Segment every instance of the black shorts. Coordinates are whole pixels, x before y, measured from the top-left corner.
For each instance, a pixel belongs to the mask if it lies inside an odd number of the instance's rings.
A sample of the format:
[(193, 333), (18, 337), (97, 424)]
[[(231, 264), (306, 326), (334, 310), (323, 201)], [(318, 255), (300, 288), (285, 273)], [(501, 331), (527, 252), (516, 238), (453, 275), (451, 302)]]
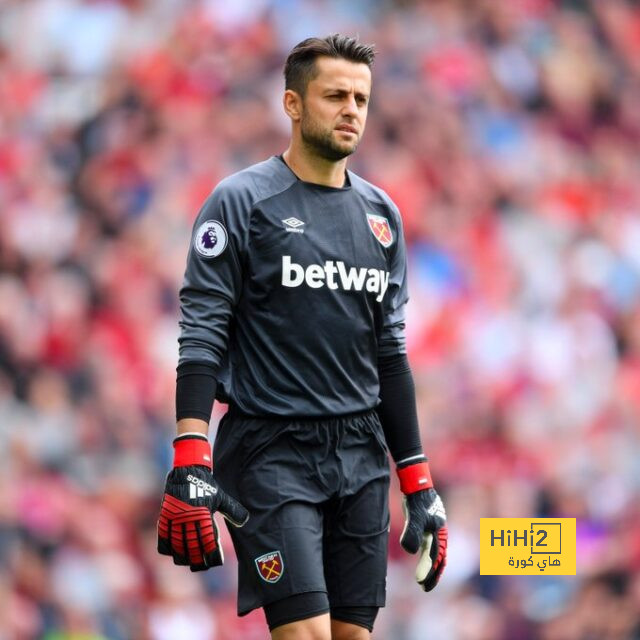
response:
[(382, 429), (375, 411), (328, 419), (279, 419), (243, 417), (228, 413), (221, 421), (214, 444), (214, 472), (222, 488), (241, 502), (250, 511), (250, 519), (243, 528), (229, 527), (238, 560), (238, 615), (245, 615), (254, 609), (297, 594), (312, 592), (327, 592), (330, 607), (384, 606), (389, 524), (388, 496), (389, 482), (389, 465)]

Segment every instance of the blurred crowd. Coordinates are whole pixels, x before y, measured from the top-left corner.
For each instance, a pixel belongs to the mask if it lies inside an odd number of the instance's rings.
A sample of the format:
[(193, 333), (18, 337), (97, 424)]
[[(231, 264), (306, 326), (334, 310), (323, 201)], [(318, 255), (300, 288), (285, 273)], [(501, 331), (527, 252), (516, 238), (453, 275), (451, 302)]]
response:
[[(413, 581), (414, 561), (397, 544), (402, 522), (399, 493), (394, 485), (387, 609), (380, 614), (373, 638), (384, 640), (639, 640), (640, 634), (640, 2), (629, 0), (110, 0), (4, 0), (0, 5), (0, 640), (262, 640), (268, 636), (261, 612), (235, 617), (235, 562), (227, 532), (222, 532), (228, 563), (217, 570), (194, 575), (155, 552), (155, 527), (164, 477), (171, 464), (178, 312), (177, 301), (193, 221), (203, 200), (221, 177), (286, 149), (289, 125), (281, 110), (282, 65), (291, 46), (311, 34), (356, 33), (379, 50), (367, 132), (349, 167), (385, 189), (402, 210), (410, 252), (408, 335), (424, 443), (450, 522), (449, 565), (437, 590), (425, 596)], [(572, 516), (577, 519), (577, 576), (479, 577), (479, 517)], [(214, 408), (213, 427), (225, 409)]]

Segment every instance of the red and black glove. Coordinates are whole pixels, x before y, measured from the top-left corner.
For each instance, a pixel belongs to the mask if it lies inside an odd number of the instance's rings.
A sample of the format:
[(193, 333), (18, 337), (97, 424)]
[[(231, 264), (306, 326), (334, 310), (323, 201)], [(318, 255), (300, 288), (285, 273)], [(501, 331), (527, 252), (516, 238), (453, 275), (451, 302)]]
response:
[(397, 469), (401, 490), (404, 494), (403, 505), (405, 516), (405, 524), (400, 541), (402, 547), (408, 552), (414, 554), (420, 551), (420, 556), (415, 574), (417, 582), (421, 585), (424, 591), (431, 591), (438, 582), (446, 564), (448, 533), (446, 525), (446, 513), (441, 499), (433, 487), (430, 471), (426, 459), (403, 467), (401, 462)]
[(199, 571), (223, 564), (223, 553), (219, 541), (219, 533), (213, 517), (213, 512), (218, 511), (235, 526), (242, 527), (248, 519), (249, 515), (246, 509), (234, 499), (223, 492), (212, 475), (211, 448), (206, 435), (190, 433), (179, 436), (173, 441), (174, 451), (174, 468), (168, 474), (158, 522), (158, 553), (172, 557), (175, 564), (189, 566), (192, 571)]

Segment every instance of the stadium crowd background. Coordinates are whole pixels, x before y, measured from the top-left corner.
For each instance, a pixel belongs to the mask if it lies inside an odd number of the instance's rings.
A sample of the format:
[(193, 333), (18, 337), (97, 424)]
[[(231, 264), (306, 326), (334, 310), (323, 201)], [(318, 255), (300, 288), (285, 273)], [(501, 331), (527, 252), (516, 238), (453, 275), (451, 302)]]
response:
[[(379, 618), (374, 637), (380, 640), (623, 640), (640, 638), (640, 6), (629, 0), (435, 0), (429, 1), (297, 0), (5, 0), (0, 6), (0, 640), (260, 640), (267, 636), (261, 613), (235, 618), (235, 559), (225, 530), (226, 567), (195, 576), (155, 552), (155, 527), (164, 475), (170, 466), (179, 288), (192, 224), (200, 203), (221, 177), (286, 148), (289, 124), (281, 113), (282, 63), (292, 45), (311, 34), (356, 33), (379, 49), (367, 134), (350, 167), (388, 191), (402, 209), (410, 251), (411, 295), (408, 328), (424, 443), (451, 522), (449, 565), (437, 590), (425, 596), (411, 579), (415, 560), (399, 549), (400, 499), (394, 486), (388, 605)], [(577, 577), (479, 577), (478, 572), (478, 519), (501, 516), (576, 516), (578, 546)]]

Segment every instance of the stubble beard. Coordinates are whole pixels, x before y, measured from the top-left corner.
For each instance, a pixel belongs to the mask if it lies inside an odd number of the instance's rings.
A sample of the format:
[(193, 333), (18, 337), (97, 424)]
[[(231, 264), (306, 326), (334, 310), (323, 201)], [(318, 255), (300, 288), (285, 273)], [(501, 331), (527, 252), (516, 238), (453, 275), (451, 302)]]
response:
[(357, 140), (353, 143), (346, 142), (341, 144), (333, 138), (333, 130), (328, 130), (321, 127), (303, 110), (301, 122), (301, 135), (303, 142), (319, 156), (326, 160), (337, 162), (354, 153), (357, 148), (359, 140)]

